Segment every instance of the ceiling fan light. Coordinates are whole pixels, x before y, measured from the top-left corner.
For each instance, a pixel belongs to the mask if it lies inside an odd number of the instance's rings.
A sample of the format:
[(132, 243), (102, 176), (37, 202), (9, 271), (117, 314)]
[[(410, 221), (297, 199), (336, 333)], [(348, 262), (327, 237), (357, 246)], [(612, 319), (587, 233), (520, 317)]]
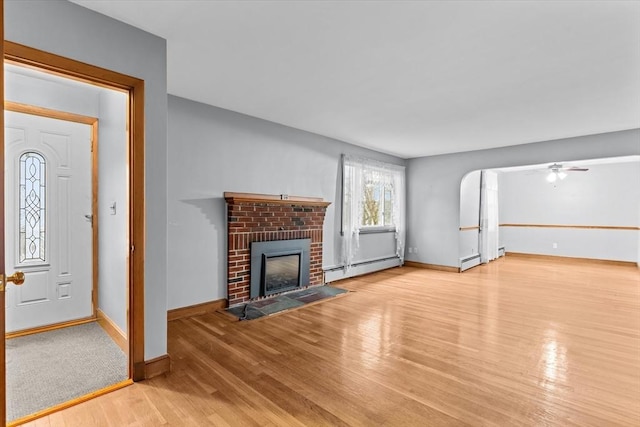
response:
[(557, 180), (557, 176), (555, 172), (551, 172), (546, 178), (547, 181), (551, 183), (555, 182)]
[(560, 178), (562, 180), (566, 178), (567, 176), (568, 175), (564, 172), (558, 172), (557, 174), (558, 178)]

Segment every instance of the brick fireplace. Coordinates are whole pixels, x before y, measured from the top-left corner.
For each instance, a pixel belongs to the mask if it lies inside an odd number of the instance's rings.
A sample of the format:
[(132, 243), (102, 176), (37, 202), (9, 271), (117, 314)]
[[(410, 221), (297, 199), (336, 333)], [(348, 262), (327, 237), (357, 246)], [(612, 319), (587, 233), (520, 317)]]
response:
[(253, 242), (290, 241), (308, 239), (308, 284), (305, 277), (300, 279), (301, 287), (323, 284), (322, 256), (323, 234), (323, 224), (327, 206), (331, 204), (319, 198), (225, 192), (224, 196), (227, 203), (228, 237), (228, 273), (227, 284), (228, 306), (234, 306), (256, 297), (251, 295), (251, 274), (258, 275), (259, 271), (251, 271), (251, 247)]

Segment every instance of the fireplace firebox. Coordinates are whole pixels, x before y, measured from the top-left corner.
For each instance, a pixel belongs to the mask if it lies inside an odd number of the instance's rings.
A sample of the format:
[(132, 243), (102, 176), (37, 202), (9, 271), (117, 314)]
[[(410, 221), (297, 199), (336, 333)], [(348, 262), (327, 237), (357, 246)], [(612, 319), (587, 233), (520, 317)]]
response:
[(293, 239), (291, 240), (281, 240), (251, 243), (251, 258), (250, 275), (251, 279), (250, 296), (252, 298), (267, 296), (278, 293), (309, 285), (310, 266), (310, 239)]

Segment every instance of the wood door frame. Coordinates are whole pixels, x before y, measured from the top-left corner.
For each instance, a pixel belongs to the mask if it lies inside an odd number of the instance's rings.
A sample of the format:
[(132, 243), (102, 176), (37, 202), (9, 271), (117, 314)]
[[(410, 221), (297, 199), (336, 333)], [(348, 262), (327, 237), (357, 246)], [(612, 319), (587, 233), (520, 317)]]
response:
[(98, 132), (99, 122), (98, 118), (52, 109), (9, 101), (4, 100), (4, 110), (20, 113), (82, 124), (91, 126), (91, 147), (92, 205), (92, 294), (91, 298), (92, 312), (90, 318), (83, 318), (14, 332), (9, 334), (5, 333), (5, 338), (11, 338), (84, 323), (97, 319), (98, 300), (99, 256), (99, 232), (98, 209)]
[[(129, 95), (128, 114), (128, 132), (127, 145), (129, 181), (128, 185), (129, 203), (129, 239), (130, 243), (128, 269), (129, 310), (128, 323), (129, 353), (129, 377), (135, 381), (139, 381), (145, 379), (144, 342), (144, 270), (145, 248), (145, 166), (144, 162), (145, 144), (144, 92), (145, 88), (144, 80), (22, 45), (4, 40), (4, 61), (23, 66), (30, 67), (64, 77), (124, 92)], [(2, 199), (0, 206), (4, 203)]]
[[(2, 340), (0, 347), (0, 388), (2, 395), (0, 398), (0, 425), (6, 425), (6, 375), (5, 346), (5, 340)], [(5, 229), (3, 225), (4, 221), (4, 163), (5, 159), (4, 148), (4, 131), (0, 132), (0, 166), (2, 173), (0, 173), (0, 241), (4, 242), (4, 233)], [(0, 54), (4, 59), (4, 0), (0, 0)], [(5, 293), (3, 289), (0, 293), (0, 330), (4, 335), (5, 327)], [(5, 275), (5, 259), (4, 243), (0, 247), (0, 274)], [(4, 100), (4, 64), (0, 71), (0, 99)], [(4, 130), (4, 105), (3, 101), (0, 105), (0, 129)]]

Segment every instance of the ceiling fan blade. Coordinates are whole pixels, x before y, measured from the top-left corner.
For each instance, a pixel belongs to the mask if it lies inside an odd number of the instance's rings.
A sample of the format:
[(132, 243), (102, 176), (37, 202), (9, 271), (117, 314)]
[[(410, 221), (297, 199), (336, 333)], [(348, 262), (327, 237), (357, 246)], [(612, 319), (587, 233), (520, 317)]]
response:
[(568, 167), (570, 168), (566, 168), (563, 170), (570, 171), (587, 171), (590, 169), (586, 168), (574, 167)]

